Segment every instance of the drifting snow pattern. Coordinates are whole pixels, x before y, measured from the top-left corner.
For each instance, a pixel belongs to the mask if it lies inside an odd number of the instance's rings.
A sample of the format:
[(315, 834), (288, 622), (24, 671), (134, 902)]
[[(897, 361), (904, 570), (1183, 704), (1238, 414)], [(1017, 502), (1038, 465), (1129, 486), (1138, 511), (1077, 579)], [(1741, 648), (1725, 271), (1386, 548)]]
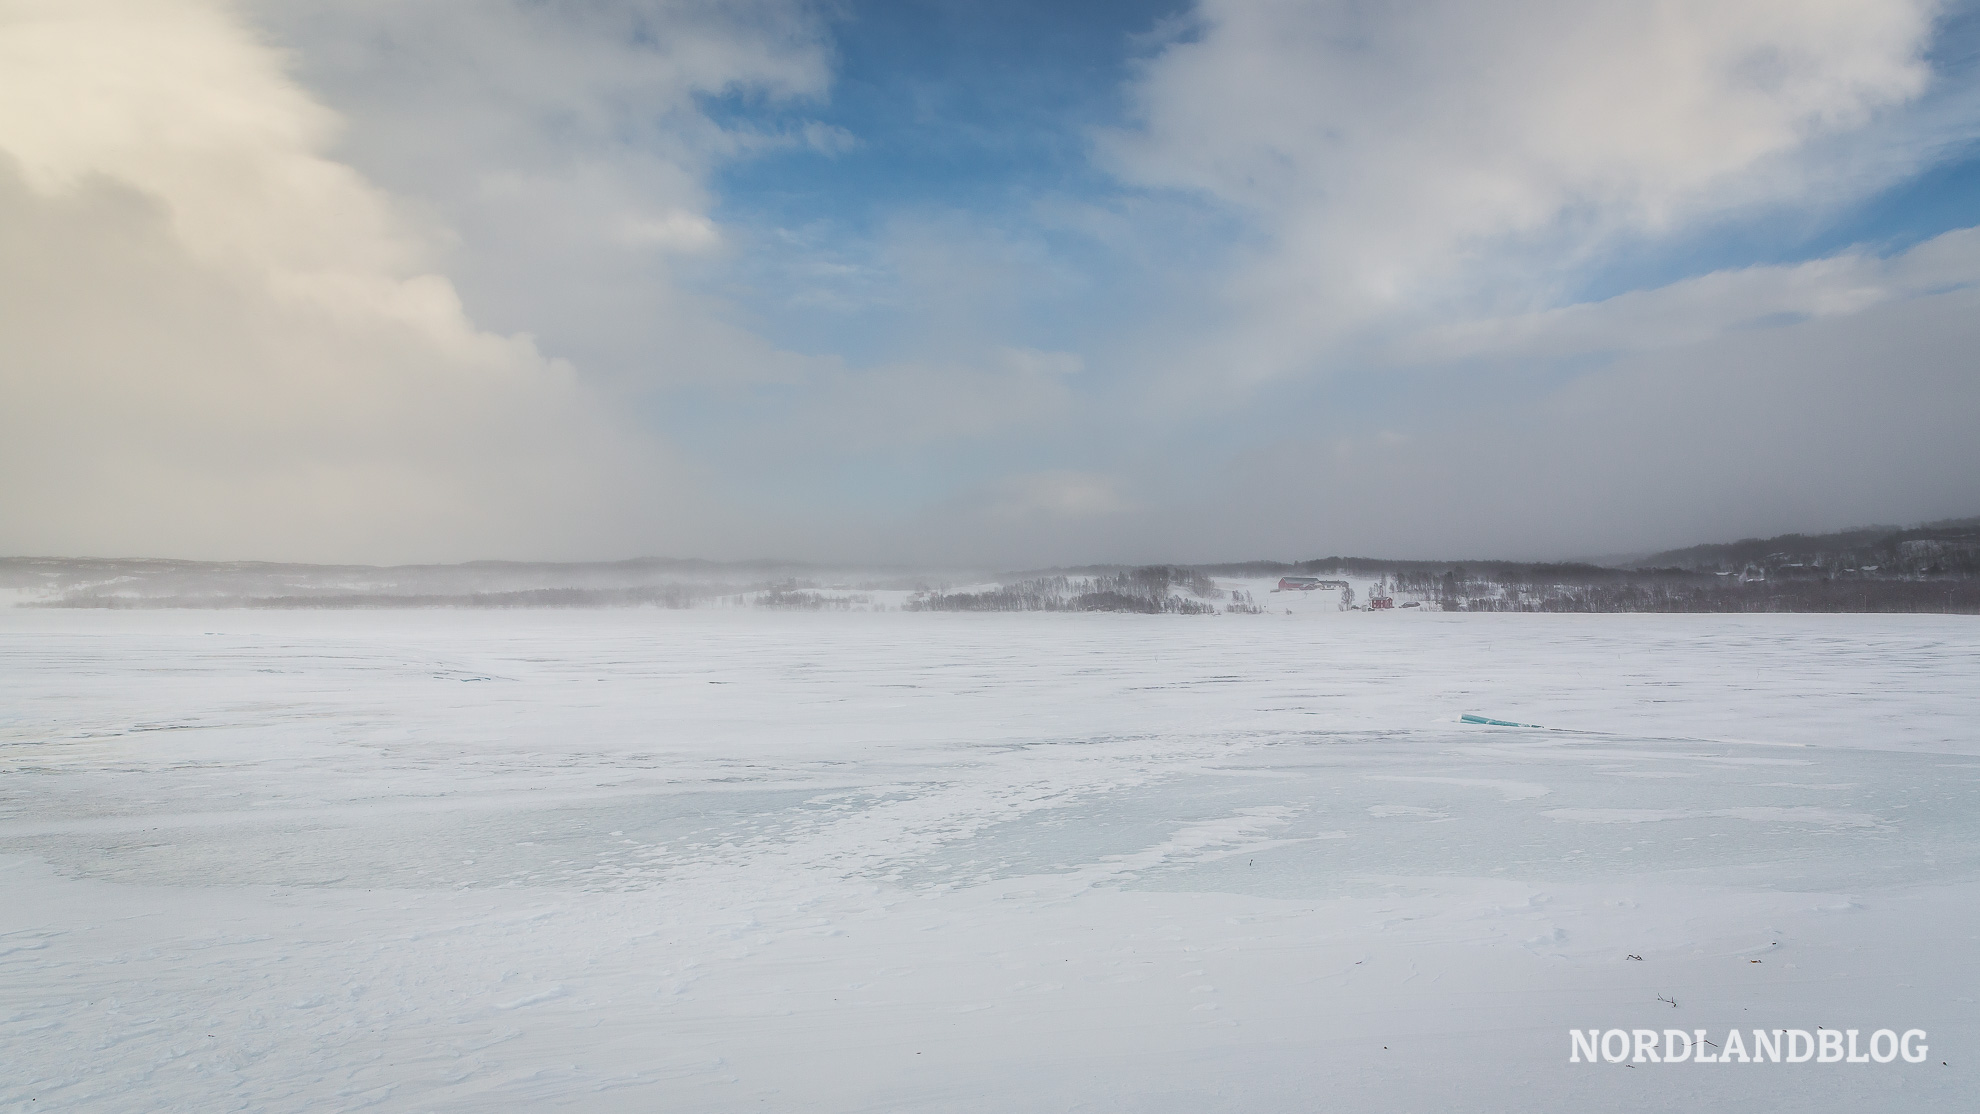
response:
[[(0, 1102), (7, 1110), (658, 1109), (1210, 1110), (1371, 1109), (1963, 1108), (1973, 1092), (1980, 741), (1980, 628), (1961, 618), (1376, 615), (1316, 609), (1304, 614), (1216, 617), (715, 612), (338, 613), (0, 611)], [(1816, 1026), (1929, 1030), (1929, 1065), (1646, 1069), (1568, 1063), (1568, 1028)], [(1465, 711), (1549, 725), (1549, 731), (1459, 724)]]

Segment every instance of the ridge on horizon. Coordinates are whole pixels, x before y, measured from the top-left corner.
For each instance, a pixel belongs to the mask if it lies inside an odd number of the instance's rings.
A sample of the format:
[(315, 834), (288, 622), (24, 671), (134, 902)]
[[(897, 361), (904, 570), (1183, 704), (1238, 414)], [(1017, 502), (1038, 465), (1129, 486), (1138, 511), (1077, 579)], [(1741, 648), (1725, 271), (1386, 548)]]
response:
[[(1980, 515), (1929, 520), (1909, 525), (1870, 524), (1811, 534), (1792, 532), (1767, 537), (1747, 536), (1732, 541), (1706, 542), (1642, 553), (1536, 559), (1485, 556), (1417, 558), (1338, 554), (1285, 561), (1269, 558), (1204, 561), (1118, 561), (1005, 567), (1003, 575), (1079, 574), (1128, 568), (1162, 566), (1208, 570), (1250, 568), (1307, 568), (1338, 564), (1379, 564), (1392, 566), (1489, 565), (1547, 568), (1625, 569), (1651, 567), (1757, 548), (1788, 548), (1799, 554), (1853, 548), (1903, 535), (1980, 528)], [(388, 573), (456, 569), (600, 569), (672, 568), (714, 570), (774, 569), (900, 573), (935, 571), (994, 570), (991, 563), (873, 562), (759, 557), (733, 560), (652, 555), (590, 560), (540, 560), (500, 558), (391, 563), (331, 562), (119, 556), (0, 555), (0, 562), (81, 565), (136, 565), (214, 569), (283, 569)]]

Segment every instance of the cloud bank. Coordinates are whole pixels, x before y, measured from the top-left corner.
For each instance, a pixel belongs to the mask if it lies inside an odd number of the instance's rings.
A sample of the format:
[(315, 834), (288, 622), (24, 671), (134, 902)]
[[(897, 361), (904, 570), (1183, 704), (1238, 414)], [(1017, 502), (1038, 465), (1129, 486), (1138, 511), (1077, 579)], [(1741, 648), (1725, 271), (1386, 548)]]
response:
[(1403, 6), (1297, 0), (1205, 0), (1196, 11), (1193, 36), (1153, 56), (1134, 90), (1140, 125), (1110, 136), (1105, 149), (1118, 171), (1135, 183), (1197, 192), (1244, 213), (1258, 237), (1216, 292), (1234, 320), (1206, 345), (1242, 380), (1309, 370), (1352, 332), (1454, 314), (1532, 310), (1560, 298), (1564, 278), (1617, 242), (1666, 235), (1740, 207), (1834, 202), (1916, 167), (1917, 153), (1880, 152), (1881, 167), (1812, 148), (1817, 141), (1856, 131), (1923, 92), (1930, 76), (1923, 58), (1936, 5), (1926, 0), (1766, 0), (1637, 4), (1443, 2)]
[(1958, 419), (1975, 411), (1980, 230), (1945, 225), (1921, 240), (1796, 247), (1893, 188), (1969, 157), (1980, 137), (1980, 87), (1945, 40), (1964, 26), (1927, 0), (1382, 5), (1206, 0), (1154, 31), (1124, 27), (1120, 118), (1064, 125), (1091, 158), (1077, 177), (977, 208), (901, 204), (862, 233), (737, 204), (734, 167), (777, 165), (783, 196), (804, 197), (815, 169), (886, 156), (856, 117), (835, 117), (838, 30), (887, 8), (614, 0), (340, 0), (308, 6), (211, 0), (0, 0), (0, 552), (377, 561), (683, 555), (1028, 564), (1376, 553), (1544, 557), (1665, 547), (1714, 537), (1971, 513), (1980, 505), (1980, 455)]
[[(443, 232), (332, 155), (343, 123), (288, 74), (289, 59), (241, 21), (232, 5), (196, 0), (57, 0), (6, 4), (0, 71), (0, 328), (7, 339), (0, 427), (0, 548), (35, 551), (311, 558), (433, 559), (520, 551), (551, 557), (697, 544), (691, 497), (681, 494), (681, 466), (561, 360), (546, 357), (527, 335), (492, 333), (469, 318), (451, 280), (431, 268), (446, 253)], [(626, 241), (648, 250), (701, 250), (708, 223), (692, 209), (605, 211)], [(598, 208), (564, 195), (538, 212)], [(441, 147), (459, 128), (432, 132)]]

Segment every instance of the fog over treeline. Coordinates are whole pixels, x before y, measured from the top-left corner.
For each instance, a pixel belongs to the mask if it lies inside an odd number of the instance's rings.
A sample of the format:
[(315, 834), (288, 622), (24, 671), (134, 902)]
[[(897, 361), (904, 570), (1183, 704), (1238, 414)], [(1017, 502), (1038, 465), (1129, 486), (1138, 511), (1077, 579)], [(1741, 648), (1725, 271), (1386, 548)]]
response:
[(1103, 611), (1176, 614), (1258, 614), (1272, 609), (1260, 596), (1279, 589), (1281, 577), (1323, 578), (1344, 609), (1403, 607), (1464, 612), (1980, 612), (1980, 516), (1910, 526), (1869, 526), (1827, 534), (1745, 539), (1600, 561), (1528, 562), (1486, 559), (1430, 561), (1335, 555), (1288, 562), (1266, 560), (1204, 564), (1104, 565), (1027, 570), (841, 566), (770, 560), (736, 562), (659, 558), (603, 562), (510, 562), (383, 566), (90, 558), (0, 557), (0, 597), (18, 607), (79, 609), (266, 608), (270, 609), (724, 607), (812, 610), (990, 611)]

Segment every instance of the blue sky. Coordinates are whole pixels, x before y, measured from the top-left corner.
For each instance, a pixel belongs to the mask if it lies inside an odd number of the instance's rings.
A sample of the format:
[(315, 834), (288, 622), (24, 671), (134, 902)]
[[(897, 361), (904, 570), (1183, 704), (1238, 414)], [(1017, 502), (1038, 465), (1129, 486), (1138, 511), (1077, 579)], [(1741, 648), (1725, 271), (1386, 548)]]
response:
[(1077, 4), (767, 0), (328, 0), (315, 4), (81, 0), (0, 26), (13, 103), (73, 105), (67, 114), (0, 114), (1, 196), (37, 239), (14, 252), (36, 279), (0, 322), (18, 352), (14, 443), (96, 444), (99, 467), (60, 470), (22, 446), (7, 463), (10, 550), (367, 559), (680, 555), (1011, 563), (1226, 559), (1338, 552), (1567, 556), (1980, 511), (1980, 461), (1958, 417), (1980, 400), (1972, 363), (1980, 222), (1980, 7), (1932, 0), (1757, 0), (1606, 6), (1539, 0), (1370, 6), (1340, 0)]
[[(1108, 292), (1137, 287), (1137, 262), (1050, 218), (1054, 205), (1117, 205), (1150, 199), (1093, 162), (1094, 133), (1133, 126), (1128, 87), (1139, 63), (1192, 30), (1189, 3), (987, 4), (910, 2), (844, 4), (826, 21), (834, 74), (827, 96), (792, 104), (734, 91), (702, 99), (711, 117), (734, 129), (777, 132), (823, 123), (846, 136), (845, 147), (785, 149), (725, 164), (713, 176), (718, 218), (750, 230), (803, 230), (802, 248), (784, 242), (759, 274), (768, 326), (785, 344), (822, 351), (852, 352), (879, 339), (866, 322), (852, 325), (844, 314), (790, 312), (787, 302), (801, 283), (774, 269), (815, 260), (866, 262), (874, 238), (905, 216), (972, 220), (1000, 230), (1083, 279), (1083, 297), (1033, 307), (1024, 323), (1038, 343), (1063, 343), (1079, 337), (1078, 323), (1107, 312)], [(1980, 146), (1968, 135), (1952, 137), (1920, 170), (1865, 196), (1734, 213), (1686, 235), (1646, 238), (1580, 269), (1571, 296), (1591, 301), (1729, 267), (1816, 259), (1859, 245), (1887, 254), (1980, 220)], [(1926, 57), (1942, 85), (1938, 98), (1970, 98), (1980, 44), (1980, 10), (1969, 5), (1942, 12)], [(1209, 239), (1243, 234), (1200, 212), (1211, 221)]]
[[(709, 116), (735, 129), (778, 132), (822, 124), (845, 136), (845, 146), (778, 150), (725, 164), (713, 174), (717, 218), (754, 234), (767, 259), (745, 271), (760, 287), (761, 317), (766, 333), (795, 348), (871, 360), (898, 358), (911, 340), (899, 316), (914, 314), (876, 257), (876, 242), (904, 222), (969, 227), (997, 240), (1008, 255), (1047, 274), (1046, 287), (1006, 323), (1014, 343), (1051, 346), (1073, 343), (1144, 283), (1134, 264), (1051, 214), (1055, 206), (1107, 205), (1122, 199), (1122, 184), (1092, 162), (1093, 132), (1127, 124), (1126, 84), (1161, 32), (1188, 13), (1182, 4), (1126, 3), (996, 5), (902, 2), (846, 5), (824, 21), (834, 77), (827, 95), (794, 103), (770, 102), (748, 90), (704, 97)], [(821, 307), (811, 298), (810, 268), (837, 265), (861, 271), (837, 293), (864, 312)]]

